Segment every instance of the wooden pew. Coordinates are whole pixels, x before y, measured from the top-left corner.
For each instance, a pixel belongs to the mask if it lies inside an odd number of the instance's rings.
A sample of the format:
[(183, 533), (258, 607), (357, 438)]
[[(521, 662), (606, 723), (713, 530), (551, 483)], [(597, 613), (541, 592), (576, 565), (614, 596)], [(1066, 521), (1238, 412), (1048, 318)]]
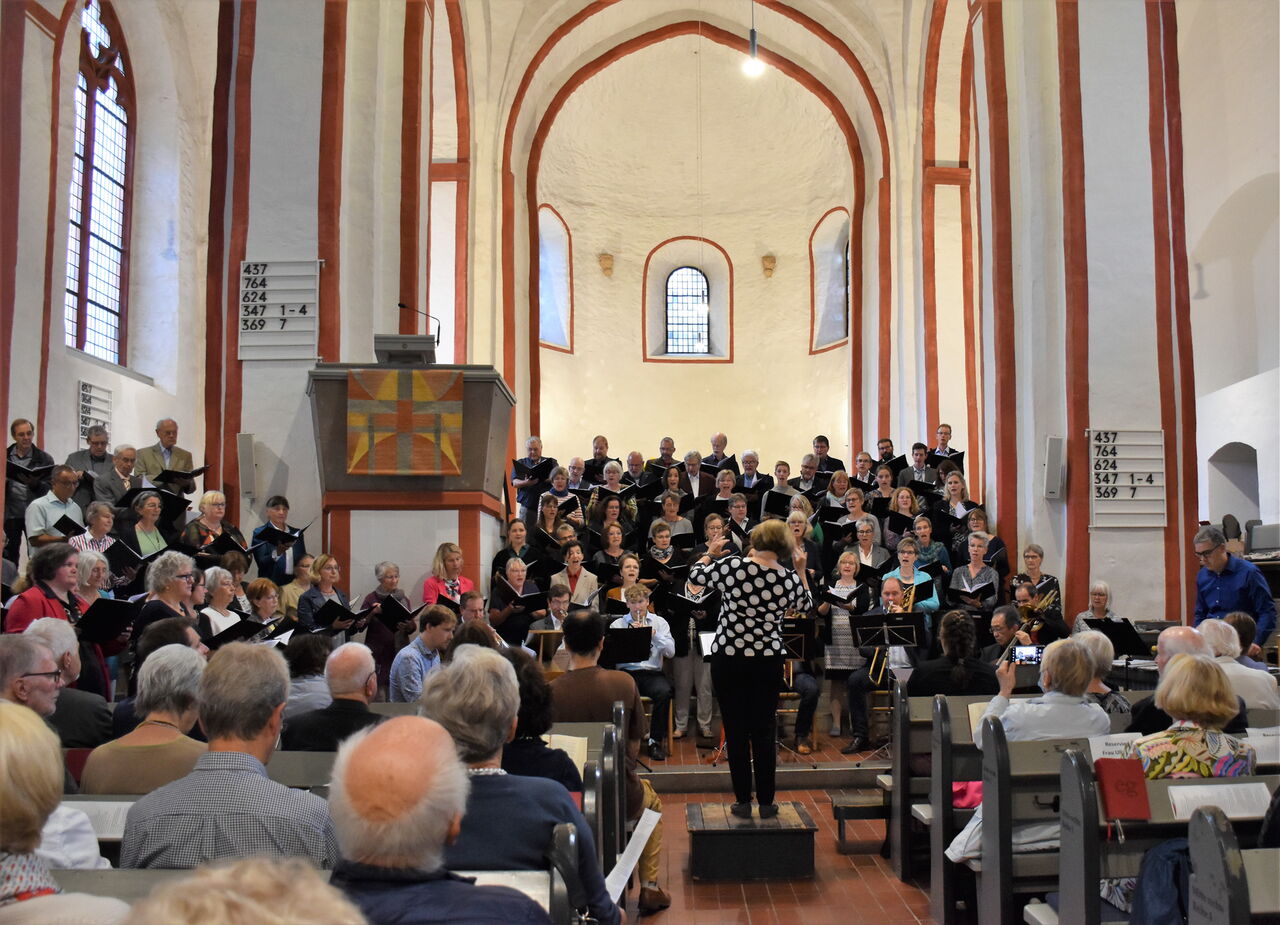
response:
[(915, 855), (920, 845), (912, 815), (913, 806), (927, 803), (929, 795), (929, 779), (919, 774), (920, 766), (931, 755), (932, 697), (908, 698), (905, 683), (896, 681), (893, 692), (893, 712), (892, 717), (894, 746), (890, 778), (888, 830), (891, 863), (895, 874), (904, 882), (910, 879), (915, 866)]
[(981, 779), (981, 753), (973, 743), (968, 707), (974, 702), (989, 702), (989, 698), (938, 695), (932, 699), (931, 760), (928, 812), (917, 809), (917, 817), (929, 827), (930, 911), (935, 922), (950, 925), (958, 920), (956, 905), (958, 898), (958, 872), (955, 864), (946, 857), (945, 850), (973, 815), (973, 809), (956, 809), (953, 805), (952, 783)]
[(389, 717), (406, 715), (413, 716), (418, 715), (419, 706), (417, 702), (408, 703), (394, 702), (373, 702), (368, 705), (370, 711), (376, 714)]
[(979, 920), (986, 925), (1017, 925), (1023, 905), (1015, 900), (1017, 894), (1042, 893), (1058, 889), (1060, 851), (1013, 852), (1013, 832), (1016, 827), (1032, 823), (1055, 823), (1059, 821), (1062, 755), (1069, 749), (1088, 752), (1087, 739), (1063, 739), (1021, 742), (1008, 742), (1000, 718), (989, 716), (983, 719), (982, 778), (983, 782), (981, 859), (967, 862), (977, 875), (978, 908)]
[[(1160, 842), (1188, 834), (1188, 820), (1175, 818), (1169, 799), (1169, 789), (1188, 786), (1220, 787), (1250, 782), (1262, 782), (1273, 792), (1280, 783), (1280, 776), (1269, 774), (1231, 778), (1188, 778), (1145, 781), (1151, 819), (1111, 822), (1105, 818), (1088, 747), (1066, 751), (1060, 760), (1062, 833), (1060, 855), (1064, 859), (1059, 886), (1060, 897), (1057, 921), (1063, 925), (1100, 925), (1099, 881), (1103, 878), (1137, 877), (1144, 853)], [(1261, 824), (1261, 816), (1255, 819), (1235, 819), (1231, 826), (1241, 843), (1251, 844)], [(1117, 835), (1122, 829), (1123, 841)]]
[(315, 790), (328, 787), (336, 752), (298, 751), (285, 751), (277, 750), (271, 756), (267, 766), (267, 772), (270, 779), (289, 787), (300, 789)]
[[(454, 871), (460, 875), (475, 878), (478, 884), (506, 886), (518, 890), (536, 901), (545, 909), (554, 925), (571, 925), (573, 914), (572, 896), (583, 894), (576, 864), (576, 831), (573, 825), (565, 823), (556, 826), (552, 836), (553, 851), (570, 862), (561, 870), (550, 864), (546, 870), (516, 871)], [(101, 870), (52, 870), (54, 878), (65, 891), (117, 898), (131, 904), (147, 896), (154, 888), (172, 883), (191, 875), (190, 870), (166, 870), (105, 869)], [(322, 871), (322, 876), (329, 877), (329, 871)]]
[(1280, 921), (1280, 848), (1241, 850), (1232, 822), (1216, 807), (1196, 809), (1188, 830), (1191, 865), (1188, 925), (1245, 925), (1253, 921)]

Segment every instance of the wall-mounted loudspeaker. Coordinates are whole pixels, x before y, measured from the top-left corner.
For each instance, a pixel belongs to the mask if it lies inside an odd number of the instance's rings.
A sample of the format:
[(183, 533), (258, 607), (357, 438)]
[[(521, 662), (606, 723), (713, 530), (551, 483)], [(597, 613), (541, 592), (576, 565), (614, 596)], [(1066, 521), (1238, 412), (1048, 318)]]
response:
[(1064, 456), (1065, 444), (1064, 438), (1056, 436), (1046, 436), (1043, 476), (1043, 495), (1046, 499), (1057, 500), (1062, 498), (1064, 488), (1065, 466), (1065, 460)]
[(239, 478), (241, 489), (241, 495), (251, 502), (256, 499), (257, 478), (255, 456), (255, 434), (241, 433), (236, 435)]

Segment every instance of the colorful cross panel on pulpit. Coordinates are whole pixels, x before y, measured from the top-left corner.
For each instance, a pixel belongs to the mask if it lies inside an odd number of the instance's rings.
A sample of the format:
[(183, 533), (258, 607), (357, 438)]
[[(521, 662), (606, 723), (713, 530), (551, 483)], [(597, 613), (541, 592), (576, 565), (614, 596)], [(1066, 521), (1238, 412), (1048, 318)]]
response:
[(347, 472), (354, 474), (387, 475), (457, 475), (461, 472), (462, 435), (463, 375), (456, 371), (410, 370), (353, 370), (348, 373), (347, 411)]

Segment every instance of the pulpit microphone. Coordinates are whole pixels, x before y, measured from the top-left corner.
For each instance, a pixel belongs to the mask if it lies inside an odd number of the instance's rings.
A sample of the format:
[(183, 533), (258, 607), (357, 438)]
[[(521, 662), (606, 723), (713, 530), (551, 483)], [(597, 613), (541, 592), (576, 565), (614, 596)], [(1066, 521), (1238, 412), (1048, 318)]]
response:
[(437, 346), (440, 342), (441, 320), (428, 312), (421, 311), (415, 308), (411, 308), (403, 302), (398, 302), (397, 307), (403, 310), (409, 310), (426, 317), (430, 320), (436, 320), (437, 328), (435, 335)]

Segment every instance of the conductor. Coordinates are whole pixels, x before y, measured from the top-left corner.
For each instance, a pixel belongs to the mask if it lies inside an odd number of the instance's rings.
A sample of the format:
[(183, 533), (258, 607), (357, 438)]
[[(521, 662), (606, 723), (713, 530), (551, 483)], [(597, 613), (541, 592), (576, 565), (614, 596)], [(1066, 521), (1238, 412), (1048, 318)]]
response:
[[(745, 819), (752, 815), (752, 765), (760, 818), (776, 817), (775, 790), (776, 754), (775, 736), (776, 708), (782, 683), (785, 652), (782, 636), (783, 620), (789, 611), (807, 611), (812, 605), (806, 570), (806, 555), (782, 520), (767, 520), (751, 530), (749, 552), (719, 557), (728, 540), (723, 537), (711, 540), (706, 551), (691, 568), (690, 581), (721, 593), (721, 611), (712, 647), (711, 668), (713, 684), (722, 713), (731, 778), (735, 796), (730, 812)], [(789, 555), (795, 571), (778, 561)]]

